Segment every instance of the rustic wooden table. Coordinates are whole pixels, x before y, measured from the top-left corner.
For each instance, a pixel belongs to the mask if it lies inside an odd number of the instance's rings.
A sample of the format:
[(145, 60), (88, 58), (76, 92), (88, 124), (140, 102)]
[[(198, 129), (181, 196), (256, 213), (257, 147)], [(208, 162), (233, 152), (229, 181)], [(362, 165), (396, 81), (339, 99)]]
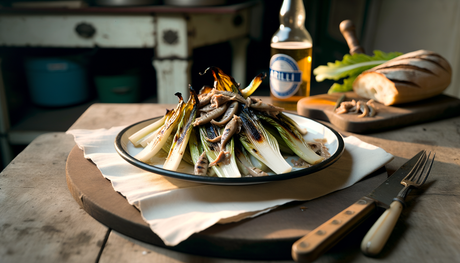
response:
[[(61, 133), (49, 133), (37, 138), (4, 169), (0, 175), (0, 262), (241, 262), (253, 262), (248, 260), (219, 259), (190, 255), (141, 243), (116, 233), (94, 219), (81, 209), (70, 194), (66, 184), (66, 161), (69, 153), (75, 145), (72, 136)], [(456, 117), (383, 132), (363, 135), (353, 134), (362, 140), (380, 147), (394, 155), (395, 159), (385, 166), (390, 175), (408, 159), (423, 149), (437, 152), (436, 160), (426, 185), (423, 189), (412, 191), (408, 203), (408, 207), (403, 212), (390, 239), (381, 256), (377, 258), (369, 258), (356, 251), (350, 252), (333, 250), (319, 258), (318, 262), (458, 262), (460, 258), (460, 211), (459, 204), (460, 182), (459, 174), (460, 162), (460, 117)], [(70, 129), (82, 128), (91, 129), (125, 125), (163, 114), (166, 106), (171, 109), (172, 105), (148, 104), (94, 104), (80, 117)], [(344, 136), (352, 134), (341, 131)], [(357, 247), (359, 243), (351, 245)]]

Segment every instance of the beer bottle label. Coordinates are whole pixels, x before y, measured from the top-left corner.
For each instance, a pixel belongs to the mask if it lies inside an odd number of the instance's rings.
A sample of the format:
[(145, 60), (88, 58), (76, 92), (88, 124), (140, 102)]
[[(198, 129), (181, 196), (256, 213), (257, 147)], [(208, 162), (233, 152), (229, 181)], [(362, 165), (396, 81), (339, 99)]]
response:
[(297, 62), (292, 58), (284, 54), (276, 54), (271, 57), (270, 64), (270, 87), (272, 92), (276, 97), (281, 98), (288, 98), (292, 96), (297, 92), (302, 81), (302, 73), (299, 69)]

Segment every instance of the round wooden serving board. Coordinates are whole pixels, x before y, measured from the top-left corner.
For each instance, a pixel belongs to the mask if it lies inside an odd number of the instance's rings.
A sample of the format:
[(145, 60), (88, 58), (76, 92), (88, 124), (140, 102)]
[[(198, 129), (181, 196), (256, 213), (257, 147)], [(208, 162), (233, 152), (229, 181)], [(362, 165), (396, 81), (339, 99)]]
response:
[[(128, 203), (124, 197), (113, 189), (110, 181), (104, 178), (94, 163), (84, 158), (82, 150), (75, 146), (70, 153), (67, 160), (66, 171), (67, 184), (72, 195), (79, 205), (90, 215), (104, 225), (120, 233), (142, 242), (182, 252), (204, 256), (243, 259), (275, 260), (280, 259), (291, 259), (291, 247), (294, 242), (353, 203), (376, 187), (387, 178), (386, 169), (382, 168), (362, 181), (349, 188), (306, 202), (292, 202), (267, 213), (251, 219), (246, 219), (236, 223), (218, 224), (192, 236), (175, 247), (167, 247), (157, 235), (153, 233), (136, 208)], [(370, 226), (365, 223), (356, 230), (334, 248), (336, 253), (350, 255), (351, 252), (359, 253), (359, 244), (366, 231)], [(372, 224), (372, 220), (367, 220)]]
[[(297, 107), (298, 114), (309, 118), (327, 121), (339, 128), (345, 131), (356, 133), (361, 133), (380, 132), (386, 130), (429, 121), (437, 120), (460, 115), (460, 100), (443, 94), (424, 100), (416, 102), (391, 106), (386, 106), (376, 102), (377, 111), (377, 115), (373, 117), (364, 117), (360, 118), (357, 114), (336, 114), (334, 110), (337, 100), (341, 97), (343, 93), (334, 93), (332, 94), (322, 94), (304, 98), (299, 101)], [(353, 91), (345, 93), (347, 101), (356, 100), (368, 100), (359, 97)]]

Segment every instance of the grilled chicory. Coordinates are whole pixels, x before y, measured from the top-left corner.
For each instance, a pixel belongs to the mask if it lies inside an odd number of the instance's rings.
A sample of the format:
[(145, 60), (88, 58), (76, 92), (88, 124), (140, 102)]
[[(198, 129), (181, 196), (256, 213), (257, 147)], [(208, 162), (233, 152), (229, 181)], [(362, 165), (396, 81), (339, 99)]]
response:
[(201, 88), (199, 96), (191, 89), (189, 101), (185, 104), (180, 94), (176, 93), (179, 98), (179, 103), (174, 110), (168, 111), (163, 118), (132, 136), (132, 144), (146, 147), (135, 157), (144, 162), (148, 162), (161, 148), (169, 154), (162, 168), (172, 170), (177, 170), (181, 159), (195, 166), (194, 174), (202, 176), (234, 177), (249, 176), (266, 176), (268, 170), (277, 174), (290, 172), (292, 167), (282, 154), (297, 155), (311, 164), (316, 164), (324, 159), (311, 150), (303, 137), (306, 133), (306, 129), (297, 125), (294, 121), (284, 114), (282, 109), (250, 97), (265, 77), (264, 73), (256, 76), (247, 88), (241, 89), (234, 79), (216, 67), (208, 67), (204, 73), (211, 72), (214, 77), (214, 86)]

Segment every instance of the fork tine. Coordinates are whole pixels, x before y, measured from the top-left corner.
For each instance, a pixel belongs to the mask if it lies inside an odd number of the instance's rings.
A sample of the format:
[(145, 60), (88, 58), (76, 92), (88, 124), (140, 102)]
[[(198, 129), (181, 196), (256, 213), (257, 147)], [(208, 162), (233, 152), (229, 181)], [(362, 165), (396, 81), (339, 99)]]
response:
[(416, 171), (412, 177), (412, 178), (407, 179), (409, 180), (416, 184), (419, 184), (423, 179), (424, 171), (426, 168), (427, 163), (429, 159), (431, 152), (429, 152), (427, 156), (426, 151), (423, 152), (425, 153), (421, 156), (419, 166), (418, 166)]
[(431, 171), (431, 168), (434, 162), (434, 161), (436, 154), (435, 152), (431, 160), (429, 158), (431, 154), (431, 151), (428, 155), (427, 160), (427, 162), (424, 168), (423, 174), (424, 174), (422, 178), (421, 179), (420, 185), (424, 184), (428, 177)]
[(403, 180), (403, 181), (408, 180), (412, 181), (413, 177), (417, 174), (421, 166), (424, 165), (425, 161), (422, 161), (426, 155), (426, 150), (423, 150), (422, 154), (419, 159), (418, 159), (416, 163), (409, 173), (407, 174)]

